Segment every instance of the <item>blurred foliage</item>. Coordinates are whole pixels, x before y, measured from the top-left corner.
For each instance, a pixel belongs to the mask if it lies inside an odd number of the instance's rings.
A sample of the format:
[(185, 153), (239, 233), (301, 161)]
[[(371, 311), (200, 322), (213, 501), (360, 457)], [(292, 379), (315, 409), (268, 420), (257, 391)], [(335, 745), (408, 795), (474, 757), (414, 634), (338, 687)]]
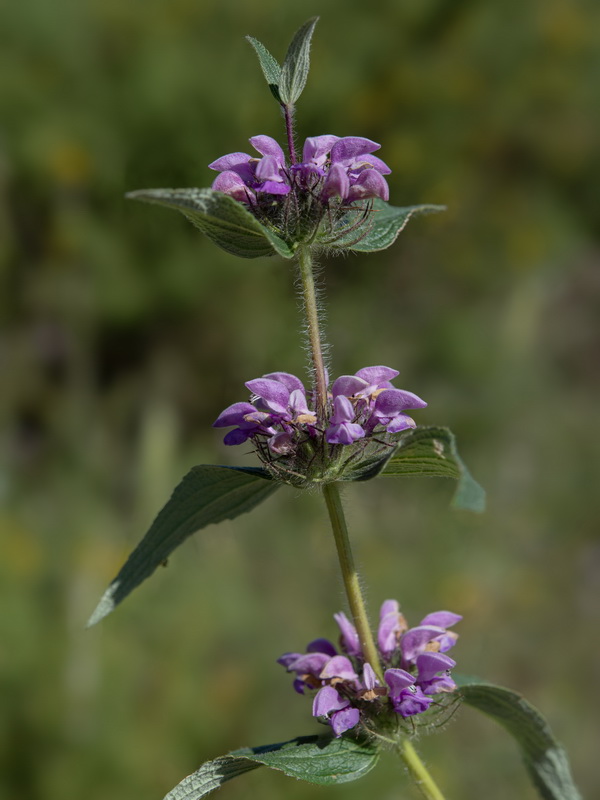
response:
[[(464, 613), (458, 656), (462, 669), (523, 692), (543, 710), (570, 753), (583, 794), (598, 795), (597, 742), (600, 509), (597, 415), (600, 291), (598, 232), (600, 13), (595, 0), (468, 1), (464, 0), (305, 2), (300, 9), (271, 0), (248, 4), (237, 0), (23, 0), (0, 8), (0, 238), (2, 413), (0, 544), (0, 800), (158, 798), (201, 762), (237, 747), (277, 741), (315, 730), (307, 702), (294, 694), (275, 657), (335, 631), (331, 614), (345, 605), (319, 498), (285, 489), (247, 517), (209, 529), (193, 539), (111, 619), (89, 632), (82, 628), (98, 597), (182, 474), (194, 463), (235, 463), (241, 456), (227, 449), (209, 425), (223, 407), (243, 397), (243, 381), (277, 368), (300, 373), (304, 367), (290, 266), (279, 259), (239, 261), (215, 248), (178, 215), (124, 201), (124, 191), (146, 187), (208, 185), (213, 176), (205, 165), (225, 152), (246, 149), (251, 134), (283, 135), (281, 121), (244, 34), (255, 35), (281, 58), (295, 28), (319, 12), (311, 75), (299, 109), (299, 134), (365, 135), (382, 143), (381, 155), (390, 165), (392, 203), (447, 203), (448, 213), (412, 222), (395, 247), (381, 254), (341, 258), (323, 264), (334, 372), (353, 372), (364, 364), (383, 363), (402, 369), (403, 385), (429, 400), (420, 422), (452, 426), (465, 460), (489, 493), (489, 512), (479, 519), (447, 510), (451, 487), (442, 481), (384, 481), (348, 488), (347, 504), (372, 611), (387, 597), (398, 597), (412, 622), (440, 606)], [(421, 748), (449, 797), (534, 798), (512, 743), (488, 721), (466, 708), (443, 734), (422, 741)], [(405, 791), (402, 771), (391, 758), (361, 783), (324, 791), (261, 770), (223, 788), (223, 798), (397, 797)]]

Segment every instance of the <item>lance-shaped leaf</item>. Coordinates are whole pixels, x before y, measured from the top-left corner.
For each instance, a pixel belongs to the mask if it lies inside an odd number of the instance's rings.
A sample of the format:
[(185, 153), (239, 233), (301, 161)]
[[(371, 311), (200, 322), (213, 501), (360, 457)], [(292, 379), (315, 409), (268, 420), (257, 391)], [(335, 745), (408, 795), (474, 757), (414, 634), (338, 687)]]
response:
[(288, 49), (282, 66), (279, 87), (281, 102), (286, 105), (291, 105), (295, 104), (305, 87), (310, 65), (310, 46), (313, 33), (319, 17), (315, 17), (308, 20), (296, 33)]
[(293, 258), (293, 250), (284, 240), (268, 227), (261, 224), (246, 207), (227, 194), (209, 189), (185, 188), (183, 189), (157, 189), (141, 190), (128, 193), (126, 197), (176, 209), (182, 213), (217, 245), (228, 252), (244, 258), (253, 258), (278, 254), (286, 258)]
[(261, 42), (250, 35), (245, 37), (252, 46), (257, 54), (262, 71), (265, 78), (273, 95), (278, 102), (281, 102), (279, 87), (281, 76), (281, 68), (278, 62)]
[(88, 622), (88, 627), (95, 624), (108, 614), (134, 589), (160, 566), (176, 548), (192, 534), (210, 524), (233, 518), (252, 509), (274, 492), (279, 486), (266, 471), (260, 468), (242, 468), (208, 465), (201, 465), (193, 468), (175, 489), (171, 497), (158, 515), (142, 540), (131, 554), (104, 594)]
[(375, 744), (344, 737), (336, 739), (327, 735), (302, 737), (284, 743), (255, 748), (244, 748), (204, 764), (194, 773), (187, 777), (166, 796), (163, 800), (199, 800), (227, 781), (260, 766), (265, 766), (282, 772), (289, 776), (315, 784), (326, 785), (340, 784), (358, 779), (371, 770), (377, 762), (379, 754)]
[[(383, 250), (391, 246), (412, 217), (423, 214), (435, 213), (445, 210), (445, 206), (435, 205), (423, 205), (407, 207), (397, 207), (391, 206), (379, 198), (375, 198), (370, 218), (357, 229), (356, 224), (362, 211), (358, 209), (347, 213), (338, 227), (338, 232), (342, 234), (332, 242), (332, 247), (359, 252), (371, 252)], [(364, 228), (368, 231), (362, 237), (360, 232)]]
[(396, 450), (379, 474), (386, 477), (444, 477), (457, 479), (458, 483), (452, 502), (454, 508), (481, 512), (485, 511), (485, 491), (472, 477), (458, 453), (454, 435), (449, 429), (442, 427), (420, 427), (402, 434)]
[(465, 703), (490, 716), (500, 724), (513, 736), (520, 748), (528, 773), (540, 796), (546, 800), (581, 800), (581, 796), (574, 784), (567, 755), (565, 751), (555, 738), (547, 722), (538, 710), (519, 694), (510, 690), (487, 683), (475, 678), (454, 676), (458, 684)]

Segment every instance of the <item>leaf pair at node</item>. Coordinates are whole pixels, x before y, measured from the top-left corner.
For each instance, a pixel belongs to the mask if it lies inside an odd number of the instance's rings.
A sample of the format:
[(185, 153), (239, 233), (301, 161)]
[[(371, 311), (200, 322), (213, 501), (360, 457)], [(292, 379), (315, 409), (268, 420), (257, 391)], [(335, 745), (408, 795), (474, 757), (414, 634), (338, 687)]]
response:
[(250, 36), (246, 37), (256, 52), (264, 76), (275, 99), (281, 104), (289, 107), (294, 105), (299, 98), (306, 85), (310, 64), (310, 46), (313, 33), (319, 18), (315, 16), (302, 25), (293, 38), (287, 52), (282, 67), (261, 42)]

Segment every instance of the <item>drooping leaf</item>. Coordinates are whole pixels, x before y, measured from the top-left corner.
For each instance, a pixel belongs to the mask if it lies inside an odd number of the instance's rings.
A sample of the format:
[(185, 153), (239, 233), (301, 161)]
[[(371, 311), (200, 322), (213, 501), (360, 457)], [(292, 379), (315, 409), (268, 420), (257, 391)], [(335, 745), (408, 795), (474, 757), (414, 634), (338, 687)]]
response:
[(279, 87), (281, 76), (281, 68), (278, 62), (261, 42), (251, 36), (246, 36), (246, 38), (252, 46), (257, 54), (262, 71), (265, 78), (273, 95), (278, 102), (281, 102)]
[(472, 477), (458, 453), (454, 435), (449, 429), (442, 427), (418, 427), (402, 435), (396, 450), (379, 474), (386, 477), (444, 477), (457, 479), (458, 483), (452, 502), (454, 508), (480, 512), (485, 511), (485, 491)]
[(567, 755), (564, 749), (556, 740), (547, 722), (538, 710), (519, 694), (510, 690), (487, 683), (475, 678), (454, 676), (460, 688), (460, 692), (465, 702), (474, 708), (492, 717), (512, 735), (520, 748), (528, 773), (540, 796), (546, 800), (582, 800), (578, 791), (573, 780)]
[(347, 227), (349, 231), (333, 242), (332, 246), (336, 248), (347, 249), (358, 252), (371, 252), (383, 250), (391, 246), (412, 217), (422, 214), (436, 213), (445, 210), (445, 206), (435, 205), (424, 205), (408, 207), (397, 207), (391, 206), (379, 198), (374, 198), (373, 203), (372, 219), (365, 223), (368, 228), (367, 232), (361, 239), (359, 233), (352, 225), (357, 221), (356, 212), (350, 211), (338, 227), (342, 230)]
[(261, 224), (244, 205), (227, 194), (209, 189), (185, 188), (183, 189), (157, 189), (141, 190), (128, 193), (125, 197), (176, 209), (182, 213), (217, 245), (228, 252), (241, 257), (250, 258), (279, 254), (285, 258), (293, 258), (293, 250), (282, 238), (269, 228)]
[(232, 778), (263, 765), (282, 772), (289, 776), (315, 784), (326, 785), (340, 784), (358, 779), (370, 771), (377, 762), (379, 754), (374, 744), (343, 737), (336, 739), (327, 735), (302, 737), (284, 743), (255, 748), (244, 748), (204, 764), (194, 773), (188, 776), (167, 795), (163, 800), (199, 800)]
[(279, 85), (279, 93), (283, 104), (290, 105), (295, 104), (305, 87), (310, 65), (310, 46), (313, 33), (319, 17), (314, 17), (305, 22), (294, 36), (286, 54), (281, 71), (281, 77)]
[(236, 517), (252, 509), (274, 492), (279, 486), (264, 469), (256, 468), (242, 468), (208, 465), (201, 465), (193, 468), (175, 489), (171, 497), (158, 515), (142, 540), (133, 551), (102, 597), (87, 624), (89, 628), (107, 615), (134, 589), (160, 566), (176, 548), (192, 534), (208, 525)]

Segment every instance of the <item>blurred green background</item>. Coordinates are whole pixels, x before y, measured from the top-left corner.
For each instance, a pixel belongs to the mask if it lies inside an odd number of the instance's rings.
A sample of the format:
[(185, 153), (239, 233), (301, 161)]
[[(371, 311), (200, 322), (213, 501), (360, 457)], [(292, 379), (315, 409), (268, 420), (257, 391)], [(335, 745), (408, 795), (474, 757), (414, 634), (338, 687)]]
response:
[[(255, 35), (281, 59), (292, 34), (307, 17), (320, 13), (309, 80), (298, 114), (300, 138), (321, 133), (368, 136), (382, 143), (394, 204), (444, 203), (447, 213), (413, 221), (390, 251), (323, 262), (333, 371), (338, 374), (379, 362), (401, 369), (401, 384), (430, 402), (418, 421), (451, 425), (474, 475), (489, 489), (489, 511), (481, 518), (447, 509), (452, 487), (446, 481), (380, 481), (348, 488), (347, 507), (372, 613), (386, 597), (398, 597), (411, 622), (440, 607), (464, 613), (456, 654), (462, 670), (520, 690), (544, 712), (571, 754), (576, 778), (589, 798), (600, 794), (597, 766), (600, 597), (598, 396), (600, 339), (599, 152), (600, 14), (595, 0), (360, 2), (356, 0), (287, 4), (273, 0), (21, 0), (0, 10), (0, 237), (2, 408), (0, 492), (0, 800), (157, 799), (204, 760), (240, 746), (284, 740), (318, 727), (274, 658), (319, 636), (336, 635), (331, 614), (345, 604), (320, 498), (285, 489), (249, 516), (208, 529), (187, 542), (161, 571), (97, 628), (83, 630), (97, 599), (181, 476), (195, 463), (254, 463), (252, 458), (224, 447), (210, 424), (223, 407), (244, 397), (243, 381), (278, 368), (302, 374), (305, 366), (290, 264), (278, 259), (240, 261), (218, 250), (178, 214), (124, 201), (124, 191), (146, 187), (208, 185), (214, 176), (205, 165), (260, 132), (282, 138), (282, 122), (243, 35)], [(421, 741), (422, 753), (450, 798), (534, 798), (513, 744), (494, 723), (465, 708), (445, 731)], [(416, 797), (392, 757), (361, 782), (326, 791), (261, 770), (224, 787), (223, 798)]]

